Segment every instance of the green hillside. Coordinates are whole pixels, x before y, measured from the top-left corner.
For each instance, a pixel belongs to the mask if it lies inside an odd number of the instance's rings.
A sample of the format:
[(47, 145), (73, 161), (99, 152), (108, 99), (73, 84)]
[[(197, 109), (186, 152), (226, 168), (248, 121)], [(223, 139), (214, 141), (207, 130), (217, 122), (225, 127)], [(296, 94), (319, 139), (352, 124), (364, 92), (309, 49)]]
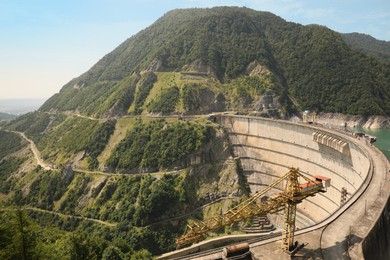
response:
[[(234, 7), (221, 8), (173, 10), (162, 17), (149, 27), (128, 39), (81, 76), (72, 80), (53, 96), (37, 111), (20, 116), (9, 122), (1, 122), (0, 139), (0, 259), (147, 259), (175, 248), (175, 239), (184, 232), (186, 224), (195, 219), (203, 219), (225, 211), (247, 197), (249, 193), (248, 184), (239, 162), (233, 158), (227, 132), (208, 118), (210, 113), (228, 111), (272, 117), (286, 118), (305, 109), (317, 111), (365, 115), (390, 115), (390, 66), (351, 47), (340, 34), (318, 25), (304, 26), (288, 22), (270, 13)], [(238, 233), (248, 222), (217, 230), (211, 236)]]
[(390, 41), (384, 41), (378, 40), (373, 37), (369, 35), (357, 33), (348, 33), (346, 34), (341, 34), (346, 43), (352, 47), (368, 55), (388, 63), (390, 62)]
[[(29, 247), (28, 258), (53, 258), (55, 254), (66, 260), (78, 256), (100, 259), (106, 250), (111, 250), (113, 246), (124, 258), (139, 254), (144, 256), (136, 259), (150, 259), (150, 254), (157, 255), (174, 249), (176, 238), (183, 233), (187, 221), (213, 215), (245, 197), (248, 193), (246, 181), (229, 152), (227, 138), (221, 128), (204, 118), (199, 118), (188, 121), (177, 117), (157, 118), (140, 116), (124, 117), (114, 120), (102, 120), (60, 113), (33, 112), (20, 117), (4, 126), (9, 131), (0, 131), (0, 208), (1, 230), (0, 256), (20, 258), (22, 252), (13, 248), (24, 242), (10, 234), (15, 233), (21, 235), (19, 227), (25, 223), (30, 242), (24, 246)], [(29, 139), (35, 144), (42, 159), (51, 169), (38, 166), (27, 143)], [(68, 244), (73, 246), (53, 249), (58, 244)], [(221, 197), (230, 195), (229, 199), (218, 201)], [(75, 243), (81, 243), (80, 248), (74, 247)], [(22, 138), (22, 132), (27, 139)]]
[[(183, 90), (177, 77), (171, 78), (161, 75), (162, 73), (181, 72), (183, 82), (194, 79), (201, 82), (202, 88), (207, 88), (209, 93), (208, 98), (216, 100), (218, 95), (223, 105), (214, 108), (202, 109), (198, 111), (203, 113), (234, 108), (238, 110), (256, 110), (256, 104), (261, 98), (261, 93), (250, 95), (243, 94), (241, 99), (235, 98), (235, 85), (227, 91), (226, 85), (241, 77), (260, 78), (267, 74), (271, 83), (268, 87), (272, 92), (284, 115), (307, 109), (323, 112), (338, 112), (347, 114), (374, 115), (388, 115), (390, 111), (390, 78), (389, 67), (349, 46), (341, 35), (325, 27), (315, 25), (305, 26), (288, 22), (270, 13), (251, 10), (246, 8), (222, 7), (207, 9), (192, 9), (176, 10), (169, 12), (149, 27), (130, 38), (104, 57), (87, 72), (65, 85), (60, 92), (52, 97), (41, 107), (41, 111), (77, 111), (83, 114), (98, 117), (116, 116), (128, 113), (183, 113)], [(156, 86), (160, 89), (177, 86), (180, 91), (179, 96), (172, 102), (177, 102), (176, 106), (168, 108), (149, 102)]]

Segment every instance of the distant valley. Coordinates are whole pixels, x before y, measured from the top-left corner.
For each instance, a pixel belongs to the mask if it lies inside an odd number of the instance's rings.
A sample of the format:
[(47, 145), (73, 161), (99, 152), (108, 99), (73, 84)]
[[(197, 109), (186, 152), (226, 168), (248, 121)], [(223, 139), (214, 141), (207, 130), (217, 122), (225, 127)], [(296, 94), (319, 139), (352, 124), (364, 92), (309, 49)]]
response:
[(0, 120), (10, 120), (16, 118), (16, 116), (28, 113), (36, 110), (44, 103), (46, 99), (40, 98), (36, 98), (38, 99), (0, 99)]

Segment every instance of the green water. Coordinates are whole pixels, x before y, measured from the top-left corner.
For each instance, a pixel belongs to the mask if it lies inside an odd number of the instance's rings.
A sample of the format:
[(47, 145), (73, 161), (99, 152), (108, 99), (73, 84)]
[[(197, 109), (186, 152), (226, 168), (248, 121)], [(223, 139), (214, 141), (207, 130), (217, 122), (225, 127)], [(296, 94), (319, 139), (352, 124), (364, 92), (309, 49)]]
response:
[(377, 140), (374, 144), (377, 147), (383, 152), (389, 161), (390, 161), (390, 129), (372, 129), (360, 128), (356, 128), (355, 131), (360, 131), (366, 133), (367, 135), (376, 136)]

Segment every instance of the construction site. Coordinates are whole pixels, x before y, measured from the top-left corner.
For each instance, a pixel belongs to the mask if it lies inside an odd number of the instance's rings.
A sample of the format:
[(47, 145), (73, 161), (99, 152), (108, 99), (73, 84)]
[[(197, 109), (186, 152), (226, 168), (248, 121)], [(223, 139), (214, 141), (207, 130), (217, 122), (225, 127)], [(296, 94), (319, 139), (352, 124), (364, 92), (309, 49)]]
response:
[[(213, 116), (214, 121), (222, 125), (227, 133), (235, 160), (239, 160), (250, 187), (251, 195), (247, 200), (213, 218), (188, 224), (186, 233), (176, 241), (179, 249), (162, 255), (158, 259), (390, 259), (390, 207), (389, 196), (390, 180), (388, 159), (372, 144), (372, 137), (328, 128), (311, 121), (295, 123), (286, 121), (243, 116), (221, 114)], [(242, 235), (234, 235), (201, 241), (205, 234), (214, 229), (229, 225), (252, 217), (255, 224)]]

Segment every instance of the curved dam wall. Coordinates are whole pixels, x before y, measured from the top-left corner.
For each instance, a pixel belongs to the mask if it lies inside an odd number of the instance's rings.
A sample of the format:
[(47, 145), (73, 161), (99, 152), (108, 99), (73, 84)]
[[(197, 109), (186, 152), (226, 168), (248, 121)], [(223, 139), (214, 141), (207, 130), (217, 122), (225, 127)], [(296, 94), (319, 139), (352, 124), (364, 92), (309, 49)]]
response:
[(390, 201), (390, 197), (389, 197), (381, 215), (378, 220), (363, 241), (362, 248), (364, 259), (390, 259)]
[[(297, 208), (297, 227), (302, 228), (320, 221), (329, 216), (351, 197), (361, 185), (367, 176), (370, 169), (370, 160), (353, 137), (315, 126), (306, 124), (299, 124), (283, 121), (252, 117), (218, 115), (215, 121), (224, 126), (229, 135), (234, 155), (240, 159), (252, 193), (263, 189), (288, 172), (290, 167), (299, 168), (300, 172), (312, 179), (314, 175), (320, 175), (331, 178), (331, 184), (326, 193), (320, 193), (303, 201)], [(283, 183), (270, 191), (268, 195), (283, 191)]]

